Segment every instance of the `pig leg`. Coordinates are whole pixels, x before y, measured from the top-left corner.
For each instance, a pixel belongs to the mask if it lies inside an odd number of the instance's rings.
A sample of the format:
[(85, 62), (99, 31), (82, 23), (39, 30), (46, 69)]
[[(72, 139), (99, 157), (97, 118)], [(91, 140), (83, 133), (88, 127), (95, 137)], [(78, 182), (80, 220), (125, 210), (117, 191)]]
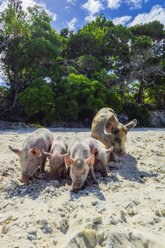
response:
[(40, 172), (42, 173), (46, 172), (44, 170), (46, 160), (46, 156), (44, 156), (44, 158), (42, 160), (40, 167)]
[(92, 167), (89, 172), (90, 174), (91, 180), (92, 178), (93, 183), (98, 184), (98, 182), (95, 176), (94, 172), (94, 168)]
[(109, 162), (117, 162), (115, 158), (115, 156), (113, 152), (111, 152), (109, 158)]
[(100, 169), (99, 171), (103, 177), (108, 177), (108, 174), (106, 169), (104, 168)]
[(51, 167), (50, 168), (50, 173), (49, 178), (50, 176), (51, 180), (57, 180), (58, 178), (57, 173), (58, 175), (57, 171), (57, 168)]
[(96, 159), (95, 162), (96, 164), (94, 168), (95, 170), (100, 172), (100, 174), (104, 177), (108, 177), (107, 166), (103, 164), (103, 163), (100, 159)]

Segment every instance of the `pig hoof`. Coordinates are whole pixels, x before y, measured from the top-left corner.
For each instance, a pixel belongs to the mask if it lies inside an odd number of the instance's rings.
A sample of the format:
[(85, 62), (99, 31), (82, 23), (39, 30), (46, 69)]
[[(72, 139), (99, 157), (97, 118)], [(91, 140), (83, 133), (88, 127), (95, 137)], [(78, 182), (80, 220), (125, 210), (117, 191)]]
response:
[(58, 180), (57, 177), (50, 177), (51, 180)]
[(75, 189), (77, 188), (73, 189), (73, 191), (76, 195), (78, 193), (79, 189)]
[(97, 180), (94, 180), (93, 183), (97, 185), (99, 184)]
[(104, 177), (108, 177), (108, 173), (105, 171), (100, 171), (100, 174)]

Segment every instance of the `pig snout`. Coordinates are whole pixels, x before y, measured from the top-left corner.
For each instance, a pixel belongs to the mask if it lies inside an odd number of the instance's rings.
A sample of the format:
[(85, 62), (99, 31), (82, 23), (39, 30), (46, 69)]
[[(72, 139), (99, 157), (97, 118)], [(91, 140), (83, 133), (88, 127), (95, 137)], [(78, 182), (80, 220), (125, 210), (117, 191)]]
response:
[(72, 188), (75, 189), (80, 189), (83, 188), (79, 185), (73, 185)]
[(78, 191), (82, 189), (82, 187), (78, 185), (73, 185), (72, 188), (74, 193), (78, 193)]
[(80, 190), (82, 189), (82, 183), (80, 182), (75, 182), (72, 184), (72, 188), (75, 193), (76, 193)]
[(29, 174), (22, 174), (21, 179), (22, 182), (29, 182), (30, 178), (28, 175)]

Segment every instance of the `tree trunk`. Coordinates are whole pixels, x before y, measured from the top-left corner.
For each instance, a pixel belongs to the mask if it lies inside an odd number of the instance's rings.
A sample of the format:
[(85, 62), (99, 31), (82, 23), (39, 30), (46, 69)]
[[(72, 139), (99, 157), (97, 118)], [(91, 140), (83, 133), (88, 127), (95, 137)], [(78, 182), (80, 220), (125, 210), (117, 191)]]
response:
[(139, 90), (137, 98), (137, 102), (141, 104), (142, 102), (142, 98), (144, 85), (144, 81), (142, 80), (141, 80), (139, 88)]
[(13, 110), (16, 104), (17, 98), (18, 88), (16, 88), (16, 89), (13, 102), (12, 107)]
[(125, 86), (123, 81), (122, 85), (121, 96), (122, 104), (124, 104), (125, 100)]

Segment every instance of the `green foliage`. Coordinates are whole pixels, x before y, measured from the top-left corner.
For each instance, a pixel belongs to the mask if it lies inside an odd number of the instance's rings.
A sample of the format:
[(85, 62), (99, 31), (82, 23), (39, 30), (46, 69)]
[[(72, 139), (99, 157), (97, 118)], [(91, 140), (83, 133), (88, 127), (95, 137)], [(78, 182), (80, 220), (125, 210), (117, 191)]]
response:
[[(104, 101), (106, 100), (105, 93), (104, 94), (105, 89), (103, 85), (97, 81), (91, 81), (86, 77), (83, 75), (76, 75), (72, 73), (67, 77), (66, 81), (62, 81), (56, 88), (55, 86), (55, 95), (56, 111), (56, 115), (58, 120), (63, 120), (67, 121), (72, 120), (78, 120), (78, 118), (81, 118), (81, 113), (85, 111), (94, 112), (104, 106)], [(90, 116), (85, 116), (88, 117)]]
[(151, 126), (150, 115), (148, 109), (148, 107), (144, 105), (140, 105), (135, 103), (127, 103), (124, 107), (124, 109), (126, 113), (129, 117), (130, 120), (135, 119), (137, 119), (139, 127), (140, 126), (145, 127), (149, 127)]
[(101, 71), (94, 72), (96, 73), (91, 74), (91, 78), (95, 80), (97, 80), (102, 83), (105, 87), (109, 89), (110, 88), (114, 85), (117, 80), (117, 78), (116, 74), (113, 73), (109, 74), (108, 75), (108, 71), (104, 68), (104, 69), (99, 70)]
[(160, 41), (160, 40), (164, 39), (165, 32), (164, 31), (164, 25), (162, 24), (158, 21), (154, 21), (152, 22), (148, 22), (150, 23), (136, 25), (132, 27), (130, 27), (130, 30), (134, 37), (138, 36), (142, 36), (143, 35), (147, 36), (151, 38), (155, 41), (156, 40)]
[(72, 73), (63, 81), (55, 87), (55, 91), (56, 119), (60, 121), (63, 120), (67, 121), (71, 120), (75, 120), (88, 118), (91, 119), (97, 111), (101, 108), (106, 106), (110, 106), (114, 108), (117, 112), (121, 111), (122, 105), (121, 107), (121, 103), (114, 91), (106, 90), (105, 86), (101, 83), (95, 80), (95, 81), (89, 79), (85, 76), (80, 74), (81, 75), (76, 75)]
[(22, 92), (18, 95), (18, 98), (20, 102), (21, 106), (23, 106), (27, 115), (29, 118), (37, 116), (42, 116), (43, 120), (45, 121), (49, 121), (53, 119), (54, 113), (54, 94), (52, 90), (48, 84), (43, 80), (41, 79), (37, 79), (37, 80), (33, 82), (31, 86), (28, 87)]
[(108, 106), (112, 108), (117, 113), (121, 113), (121, 112), (123, 108), (122, 103), (120, 99), (117, 95), (115, 91), (113, 90), (107, 90), (107, 95), (106, 93), (107, 98), (107, 102), (106, 100)]
[(78, 70), (80, 74), (83, 74), (89, 77), (90, 77), (91, 74), (95, 72), (100, 71), (101, 67), (100, 69), (100, 63), (95, 57), (88, 55), (84, 55), (80, 57), (79, 56), (78, 62), (78, 66), (79, 66)]
[(137, 37), (133, 40), (132, 49), (136, 51), (137, 52), (138, 50), (138, 52), (142, 50), (147, 50), (151, 48), (152, 46), (152, 39), (150, 37), (143, 35), (144, 36), (139, 36)]
[(7, 87), (3, 86), (0, 85), (0, 97), (5, 97), (6, 96), (8, 91)]
[(98, 42), (94, 34), (87, 32), (83, 32), (81, 31), (71, 36), (68, 42), (67, 49), (67, 54), (69, 58), (76, 58), (85, 55), (85, 54), (93, 56), (97, 58), (100, 56), (100, 51)]
[(22, 10), (21, 1), (17, 0), (14, 1), (8, 0), (8, 8), (1, 12), (0, 17), (1, 27), (0, 32), (2, 36), (0, 36), (0, 38), (2, 42), (2, 46), (6, 46), (10, 41), (12, 38), (16, 38), (24, 36), (29, 36), (29, 25), (26, 20), (27, 14)]

